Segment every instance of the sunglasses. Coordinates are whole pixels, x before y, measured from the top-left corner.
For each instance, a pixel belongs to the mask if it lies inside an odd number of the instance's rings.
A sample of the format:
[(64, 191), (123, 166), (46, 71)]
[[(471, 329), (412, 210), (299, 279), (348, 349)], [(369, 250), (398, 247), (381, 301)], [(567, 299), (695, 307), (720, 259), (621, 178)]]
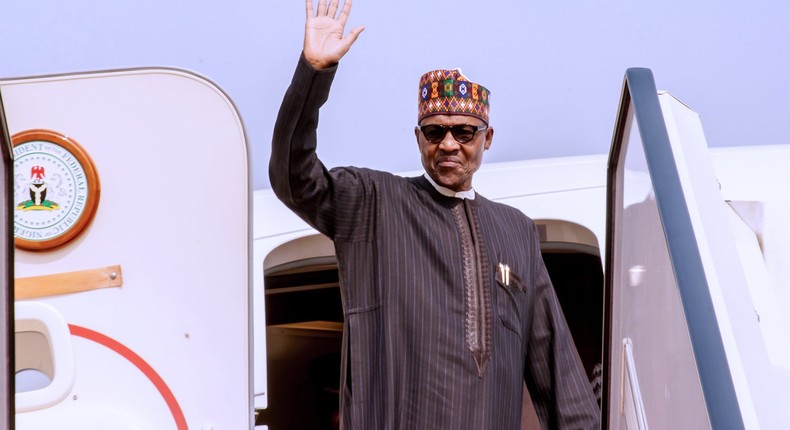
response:
[(466, 124), (447, 126), (435, 124), (418, 126), (415, 128), (419, 129), (429, 143), (436, 144), (442, 141), (445, 137), (448, 131), (452, 134), (453, 138), (459, 143), (468, 143), (473, 139), (478, 131), (489, 129), (488, 125), (475, 126)]

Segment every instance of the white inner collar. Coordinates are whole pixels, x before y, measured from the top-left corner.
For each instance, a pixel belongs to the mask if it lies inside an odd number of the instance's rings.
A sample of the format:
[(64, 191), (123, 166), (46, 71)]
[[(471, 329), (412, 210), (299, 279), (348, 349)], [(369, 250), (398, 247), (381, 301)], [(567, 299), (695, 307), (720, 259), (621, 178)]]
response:
[(450, 189), (437, 184), (428, 174), (429, 173), (424, 173), (424, 176), (429, 182), (437, 191), (443, 195), (456, 198), (474, 200), (475, 198), (475, 192), (473, 188), (470, 188), (470, 190), (456, 192)]

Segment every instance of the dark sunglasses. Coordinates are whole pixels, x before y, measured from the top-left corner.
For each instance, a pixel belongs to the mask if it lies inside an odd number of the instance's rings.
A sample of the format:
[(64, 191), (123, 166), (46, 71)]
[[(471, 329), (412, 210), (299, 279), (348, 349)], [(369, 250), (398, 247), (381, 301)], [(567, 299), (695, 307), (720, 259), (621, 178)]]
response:
[(433, 144), (436, 144), (442, 141), (445, 137), (448, 131), (452, 134), (453, 138), (459, 143), (468, 143), (473, 139), (478, 131), (484, 130), (488, 129), (488, 125), (475, 126), (466, 124), (447, 126), (435, 124), (425, 125), (415, 127), (423, 134), (427, 141)]

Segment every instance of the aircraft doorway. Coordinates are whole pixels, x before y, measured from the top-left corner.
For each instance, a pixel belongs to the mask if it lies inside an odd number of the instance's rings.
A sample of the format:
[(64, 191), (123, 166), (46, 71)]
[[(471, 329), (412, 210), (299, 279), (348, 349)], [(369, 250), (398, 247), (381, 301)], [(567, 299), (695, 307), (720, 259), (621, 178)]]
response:
[(541, 252), (578, 351), (588, 376), (593, 384), (600, 404), (600, 384), (603, 349), (603, 312), (604, 308), (603, 295), (604, 288), (603, 267), (598, 241), (590, 230), (580, 225), (564, 221), (552, 220), (536, 221), (541, 238)]
[(256, 424), (266, 424), (271, 430), (334, 430), (339, 428), (339, 383), (343, 317), (336, 262), (332, 243), (326, 237), (315, 235), (294, 240), (274, 249), (264, 261), (264, 279), (266, 304), (268, 407), (258, 415)]

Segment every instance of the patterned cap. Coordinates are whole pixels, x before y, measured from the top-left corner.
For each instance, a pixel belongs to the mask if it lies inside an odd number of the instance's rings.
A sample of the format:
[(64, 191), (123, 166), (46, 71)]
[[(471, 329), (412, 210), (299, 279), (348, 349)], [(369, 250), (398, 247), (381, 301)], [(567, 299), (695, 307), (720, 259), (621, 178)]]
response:
[(489, 122), (489, 103), (490, 91), (483, 86), (469, 81), (462, 73), (460, 69), (451, 70), (434, 70), (426, 73), (420, 78), (418, 104), (418, 122), (426, 117), (439, 114), (458, 115), (467, 115), (479, 118), (487, 123)]

